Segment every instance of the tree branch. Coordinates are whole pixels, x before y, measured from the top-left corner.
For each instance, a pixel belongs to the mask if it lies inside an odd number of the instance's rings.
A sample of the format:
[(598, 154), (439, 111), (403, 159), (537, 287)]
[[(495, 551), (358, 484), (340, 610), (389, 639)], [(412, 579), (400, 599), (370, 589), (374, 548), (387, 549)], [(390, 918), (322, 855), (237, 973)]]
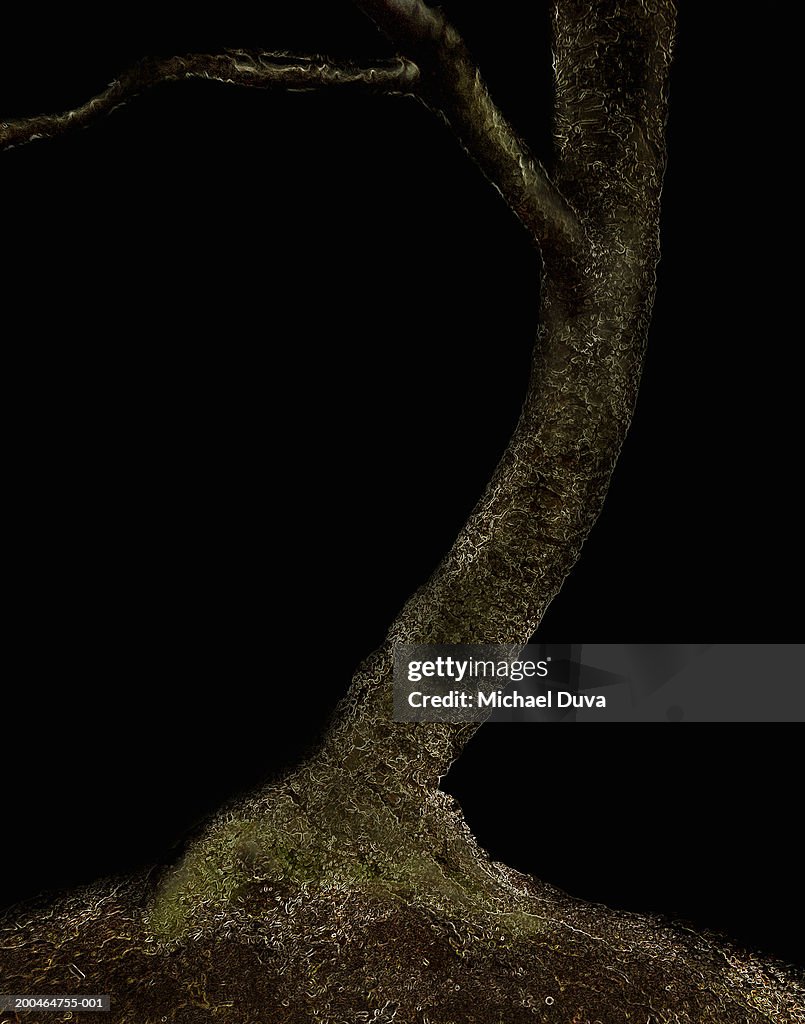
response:
[(304, 90), (335, 86), (359, 87), (378, 92), (404, 94), (413, 92), (419, 80), (419, 71), (415, 64), (404, 58), (377, 61), (371, 64), (334, 62), (325, 57), (315, 56), (298, 57), (279, 53), (263, 53), (243, 50), (214, 55), (192, 54), (181, 57), (145, 59), (111, 82), (105, 90), (77, 108), (62, 113), (36, 116), (0, 123), (0, 151), (40, 139), (56, 137), (74, 129), (85, 127), (156, 85), (188, 79), (202, 79), (263, 89), (275, 87), (290, 90)]
[(421, 69), (420, 99), (445, 117), (466, 150), (497, 189), (530, 233), (546, 259), (562, 258), (572, 264), (583, 263), (589, 248), (583, 227), (575, 211), (493, 101), (480, 73), (460, 35), (438, 10), (427, 6), (422, 0), (356, 0), (357, 6), (369, 16), (401, 52), (414, 59)]

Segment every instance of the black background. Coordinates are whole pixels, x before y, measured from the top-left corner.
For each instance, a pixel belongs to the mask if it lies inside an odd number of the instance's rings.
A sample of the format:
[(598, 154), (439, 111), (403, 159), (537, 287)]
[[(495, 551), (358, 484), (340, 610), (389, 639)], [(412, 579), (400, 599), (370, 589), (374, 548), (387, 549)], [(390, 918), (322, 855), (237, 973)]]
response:
[[(537, 313), (538, 261), (517, 223), (441, 126), (412, 101), (345, 95), (269, 95), (194, 82), (152, 93), (88, 131), (1, 157), (6, 652), (2, 699), (4, 844), (0, 904), (154, 861), (223, 799), (298, 758), (314, 742), (359, 659), (376, 645), (407, 594), (427, 577), (475, 502), (512, 430), (524, 392)], [(791, 293), (779, 244), (788, 230), (778, 58), (779, 4), (750, 20), (725, 3), (684, 4), (674, 73), (659, 288), (639, 408), (600, 521), (537, 638), (660, 634), (764, 640), (795, 635), (799, 604), (779, 597), (795, 566), (798, 511), (791, 497), (799, 402), (786, 363), (796, 336), (785, 321)], [(805, 963), (805, 943), (792, 924), (802, 897), (793, 827), (802, 778), (791, 727), (565, 728), (503, 725), (481, 729), (446, 782), (492, 854), (585, 898), (680, 917), (788, 959)], [(364, 55), (386, 52), (383, 42), (348, 4), (305, 2), (288, 14), (232, 2), (212, 12), (126, 6), (9, 16), (0, 43), (0, 118), (79, 103), (140, 55), (245, 46)], [(546, 5), (508, 1), (453, 11), (503, 108), (542, 156), (550, 140), (550, 59)]]

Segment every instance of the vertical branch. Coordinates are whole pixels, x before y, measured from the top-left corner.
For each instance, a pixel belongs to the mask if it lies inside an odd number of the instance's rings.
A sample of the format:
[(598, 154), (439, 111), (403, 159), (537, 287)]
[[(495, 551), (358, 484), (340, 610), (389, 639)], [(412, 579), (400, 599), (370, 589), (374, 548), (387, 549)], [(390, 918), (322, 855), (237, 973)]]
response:
[(657, 257), (656, 232), (660, 193), (665, 164), (665, 127), (669, 73), (675, 29), (675, 6), (671, 0), (647, 4), (639, 0), (603, 0), (593, 5), (576, 0), (558, 0), (553, 11), (556, 100), (555, 134), (558, 156), (555, 174), (563, 189), (582, 214), (586, 225), (614, 247), (627, 242), (649, 246), (641, 251), (644, 264)]

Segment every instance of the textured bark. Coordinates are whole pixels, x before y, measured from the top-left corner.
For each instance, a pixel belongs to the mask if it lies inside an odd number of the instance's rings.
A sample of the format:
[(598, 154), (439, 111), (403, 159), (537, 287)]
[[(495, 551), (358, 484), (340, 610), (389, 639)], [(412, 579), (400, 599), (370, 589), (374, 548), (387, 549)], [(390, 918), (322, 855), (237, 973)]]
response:
[[(396, 746), (402, 786), (413, 762), (423, 785), (435, 784), (474, 730), (474, 726), (392, 726), (389, 708), (394, 643), (527, 643), (576, 560), (600, 509), (635, 406), (659, 256), (659, 204), (665, 161), (664, 131), (675, 11), (671, 2), (610, 1), (593, 5), (558, 3), (555, 11), (556, 155), (553, 186), (500, 115), (485, 115), (491, 104), (479, 75), (465, 71), (466, 50), (428, 9), (409, 31), (421, 42), (415, 52), (427, 98), (450, 92), (444, 114), (531, 230), (543, 253), (540, 325), (529, 388), (519, 423), (483, 497), (434, 576), (408, 603), (393, 626), (386, 644), (359, 671), (332, 737), (339, 760), (372, 725), (373, 747), (387, 763)], [(572, 209), (572, 232), (563, 216), (547, 226), (547, 246), (540, 234), (540, 219), (549, 215), (541, 197), (563, 189), (563, 209)], [(372, 13), (393, 9), (381, 23), (396, 32), (403, 10), (418, 4), (371, 0)], [(475, 146), (465, 124), (485, 124), (483, 145)], [(521, 188), (532, 194), (531, 208), (520, 200)], [(426, 60), (433, 59), (439, 70), (430, 73)]]
[[(449, 798), (435, 792), (413, 809), (344, 775), (342, 782), (307, 770), (221, 816), (175, 874), (162, 878), (135, 878), (78, 892), (53, 906), (20, 913), (0, 925), (0, 967), (6, 991), (113, 994), (113, 1020), (122, 1024), (225, 1022), (229, 1024), (357, 1024), (371, 1021), (386, 1024), (625, 1024), (802, 1024), (805, 1012), (802, 988), (783, 966), (762, 962), (703, 936), (678, 931), (659, 920), (620, 914), (574, 902), (555, 890), (490, 861), (475, 845)], [(46, 1020), (67, 1021), (64, 1015), (52, 1014)]]
[(419, 78), (417, 66), (405, 59), (349, 64), (335, 62), (320, 56), (301, 57), (288, 54), (241, 50), (215, 55), (193, 54), (165, 59), (145, 59), (110, 83), (105, 90), (79, 107), (62, 113), (41, 115), (0, 123), (0, 151), (35, 141), (52, 138), (89, 125), (155, 86), (192, 79), (198, 79), (262, 89), (273, 88), (303, 90), (324, 87), (359, 87), (377, 92), (404, 93), (413, 88)]
[[(802, 986), (787, 969), (658, 921), (584, 905), (489, 859), (472, 838), (457, 807), (436, 786), (474, 727), (391, 724), (391, 655), (395, 642), (496, 642), (517, 646), (527, 641), (574, 562), (599, 511), (633, 411), (654, 288), (668, 77), (675, 20), (672, 0), (558, 0), (555, 13), (556, 160), (549, 173), (528, 151), (496, 109), (460, 38), (437, 11), (416, 0), (360, 0), (360, 5), (396, 43), (402, 59), (386, 66), (389, 90), (414, 93), (447, 122), (541, 247), (544, 262), (539, 331), (528, 395), (514, 436), (484, 495), (440, 567), (400, 613), (383, 648), (362, 665), (319, 752), (287, 778), (222, 810), (173, 868), (76, 892), (45, 908), (22, 909), (0, 922), (0, 973), (5, 991), (113, 993), (113, 1021), (137, 1023), (210, 1021), (271, 1024), (383, 1022), (387, 1024), (518, 1024), (531, 1020), (567, 1024), (792, 1024), (805, 1020)], [(33, 122), (3, 125), (6, 140), (30, 141)], [(323, 84), (322, 65), (305, 59), (292, 74)], [(59, 131), (77, 120), (61, 114)]]

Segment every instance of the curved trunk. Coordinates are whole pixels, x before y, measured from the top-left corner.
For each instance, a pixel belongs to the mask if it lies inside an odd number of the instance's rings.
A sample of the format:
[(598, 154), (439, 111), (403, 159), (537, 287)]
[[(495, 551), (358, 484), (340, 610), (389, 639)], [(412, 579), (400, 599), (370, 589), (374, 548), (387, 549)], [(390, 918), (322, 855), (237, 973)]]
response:
[[(384, 646), (361, 666), (318, 755), (278, 783), (223, 810), (172, 870), (69, 894), (44, 912), (23, 910), (0, 922), (1, 974), (6, 992), (113, 993), (113, 1020), (135, 1024), (208, 1021), (345, 1024), (485, 1024), (560, 1021), (570, 1024), (792, 1024), (803, 1019), (803, 988), (782, 969), (660, 922), (586, 906), (488, 859), (437, 783), (475, 727), (391, 723), (393, 643), (497, 642), (517, 647), (527, 642), (576, 559), (599, 511), (634, 408), (658, 259), (658, 210), (664, 162), (663, 125), (674, 16), (672, 0), (557, 0), (556, 13), (557, 158), (551, 179), (496, 111), (457, 34), (422, 0), (359, 0), (417, 66), (394, 64), (390, 89), (417, 80), (420, 99), (439, 110), (542, 247), (541, 323), (528, 395), (514, 436), (486, 491), (443, 563), (401, 611)], [(323, 75), (322, 65), (305, 61), (293, 73)], [(375, 71), (362, 69), (358, 79), (373, 84)], [(275, 61), (271, 81), (288, 71)]]
[[(599, 514), (635, 406), (659, 260), (659, 211), (665, 160), (664, 132), (675, 13), (671, 0), (647, 5), (637, 0), (608, 0), (594, 5), (560, 2), (555, 8), (556, 156), (552, 184), (500, 114), (490, 114), (491, 101), (478, 74), (441, 71), (469, 60), (446, 26), (429, 32), (417, 55), (445, 39), (434, 52), (440, 70), (431, 75), (429, 102), (444, 104), (471, 156), (480, 150), (461, 130), (466, 121), (484, 121), (496, 127), (480, 151), (480, 164), (533, 233), (538, 232), (558, 186), (577, 223), (577, 230), (548, 231), (548, 244), (534, 234), (543, 251), (540, 321), (527, 397), (515, 433), (488, 487), (454, 545), (431, 579), (411, 598), (392, 627), (385, 645), (360, 667), (326, 744), (326, 759), (343, 765), (356, 747), (364, 751), (385, 786), (410, 791), (436, 784), (476, 727), (393, 723), (390, 703), (394, 643), (473, 643), (526, 644), (579, 556), (583, 543)], [(522, 197), (523, 175), (529, 180), (530, 203)], [(367, 5), (386, 9), (384, 0)]]

